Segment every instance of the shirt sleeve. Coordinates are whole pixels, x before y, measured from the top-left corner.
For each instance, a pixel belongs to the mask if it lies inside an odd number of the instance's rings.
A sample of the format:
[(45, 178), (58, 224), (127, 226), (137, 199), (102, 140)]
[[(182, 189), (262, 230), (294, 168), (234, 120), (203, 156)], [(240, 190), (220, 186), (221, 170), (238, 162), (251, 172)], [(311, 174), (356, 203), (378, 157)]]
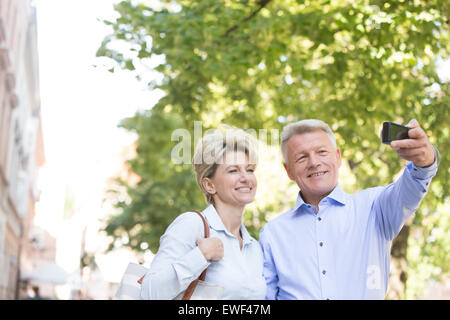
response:
[(189, 284), (199, 276), (204, 269), (208, 267), (209, 263), (205, 258), (196, 244), (196, 238), (204, 236), (203, 232), (203, 223), (196, 213), (184, 213), (175, 219), (160, 239), (160, 247), (152, 262), (151, 267), (143, 279), (141, 289), (141, 299), (148, 300), (167, 300), (172, 299), (187, 288)]
[(375, 211), (378, 225), (381, 232), (387, 240), (392, 241), (398, 234), (406, 221), (415, 213), (428, 190), (432, 179), (436, 174), (438, 167), (437, 155), (435, 151), (435, 162), (430, 166), (425, 168), (417, 167), (411, 162), (407, 165), (401, 177), (395, 182), (384, 188), (374, 202), (373, 207)]
[(263, 275), (267, 284), (266, 295), (265, 300), (276, 300), (278, 292), (278, 277), (271, 250), (268, 231), (266, 227), (262, 227), (264, 228), (260, 231), (259, 242), (262, 249), (264, 262), (263, 265)]

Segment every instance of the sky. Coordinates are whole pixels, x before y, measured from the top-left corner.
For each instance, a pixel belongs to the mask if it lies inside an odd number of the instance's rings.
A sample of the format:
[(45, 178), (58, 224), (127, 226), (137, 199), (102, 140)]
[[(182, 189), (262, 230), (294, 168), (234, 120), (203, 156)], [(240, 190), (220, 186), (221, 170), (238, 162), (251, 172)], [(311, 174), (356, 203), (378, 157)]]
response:
[(102, 178), (112, 172), (114, 164), (110, 159), (123, 145), (130, 142), (131, 136), (116, 126), (121, 119), (133, 115), (138, 109), (147, 108), (154, 104), (154, 96), (127, 71), (113, 74), (100, 67), (92, 67), (100, 60), (94, 56), (104, 36), (111, 30), (96, 19), (101, 18), (110, 18), (114, 16), (112, 5), (114, 1), (106, 0), (89, 1), (85, 0), (36, 0), (38, 23), (38, 40), (40, 67), (40, 83), (44, 142), (47, 164), (45, 168), (56, 173), (57, 185), (67, 181), (73, 184), (75, 192), (93, 185), (97, 178)]
[[(108, 214), (102, 206), (106, 180), (115, 174), (120, 168), (122, 160), (119, 152), (134, 140), (135, 136), (117, 127), (120, 120), (134, 115), (137, 110), (149, 108), (156, 103), (160, 95), (150, 91), (129, 72), (125, 71), (110, 73), (102, 64), (103, 59), (94, 57), (104, 37), (111, 33), (111, 29), (98, 20), (107, 19), (112, 20), (116, 15), (113, 9), (114, 0), (35, 0), (37, 15), (41, 110), (46, 163), (40, 171), (38, 184), (41, 191), (41, 197), (36, 207), (35, 224), (49, 231), (51, 235), (57, 238), (57, 263), (70, 272), (78, 265), (81, 236), (80, 230), (86, 225), (90, 225), (91, 247), (95, 249), (100, 224), (99, 219)], [(74, 195), (79, 214), (69, 222), (63, 219), (64, 194), (68, 187)]]

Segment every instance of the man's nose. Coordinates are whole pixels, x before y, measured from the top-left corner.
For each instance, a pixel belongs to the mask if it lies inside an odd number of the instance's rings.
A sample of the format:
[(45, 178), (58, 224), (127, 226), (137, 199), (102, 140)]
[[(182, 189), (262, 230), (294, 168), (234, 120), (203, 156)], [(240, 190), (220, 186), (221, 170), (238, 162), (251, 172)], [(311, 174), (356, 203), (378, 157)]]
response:
[(308, 159), (308, 167), (315, 167), (319, 165), (320, 163), (319, 159), (316, 155), (312, 154), (311, 154)]

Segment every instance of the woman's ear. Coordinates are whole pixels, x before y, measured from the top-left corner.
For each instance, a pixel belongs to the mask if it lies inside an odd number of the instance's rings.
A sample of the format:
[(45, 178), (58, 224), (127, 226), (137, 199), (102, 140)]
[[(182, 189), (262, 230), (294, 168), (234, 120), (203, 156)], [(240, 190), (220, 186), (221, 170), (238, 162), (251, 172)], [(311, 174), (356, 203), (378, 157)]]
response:
[(216, 193), (216, 190), (214, 184), (211, 179), (207, 178), (203, 178), (202, 183), (203, 187), (206, 191), (212, 195)]

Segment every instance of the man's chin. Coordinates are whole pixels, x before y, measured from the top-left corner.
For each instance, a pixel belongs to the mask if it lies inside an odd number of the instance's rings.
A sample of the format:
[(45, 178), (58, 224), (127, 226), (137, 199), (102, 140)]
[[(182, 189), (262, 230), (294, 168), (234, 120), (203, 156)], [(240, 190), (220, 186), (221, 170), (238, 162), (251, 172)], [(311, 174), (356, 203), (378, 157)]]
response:
[(301, 192), (303, 199), (307, 198), (311, 198), (320, 199), (324, 198), (327, 196), (334, 190), (335, 186), (331, 187), (329, 186), (325, 188), (310, 189), (304, 190), (306, 189), (302, 189)]

